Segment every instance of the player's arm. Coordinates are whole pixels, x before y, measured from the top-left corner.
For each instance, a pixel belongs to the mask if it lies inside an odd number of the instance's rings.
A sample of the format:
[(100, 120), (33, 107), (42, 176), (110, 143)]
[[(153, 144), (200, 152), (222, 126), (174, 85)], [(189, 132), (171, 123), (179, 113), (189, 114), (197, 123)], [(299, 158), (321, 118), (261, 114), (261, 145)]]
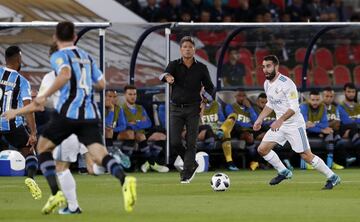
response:
[(342, 105), (339, 105), (338, 108), (340, 119), (341, 123), (345, 125), (347, 124), (351, 124), (355, 122), (350, 118), (348, 113), (346, 111)]
[(163, 74), (160, 75), (159, 78), (160, 81), (170, 83), (168, 84), (173, 84), (175, 80), (173, 76), (172, 77), (172, 73), (176, 72), (175, 71), (175, 64), (174, 62), (170, 62), (166, 68)]
[(293, 82), (289, 83), (288, 83), (287, 87), (284, 92), (290, 106), (288, 110), (277, 120), (279, 120), (283, 122), (287, 120), (295, 114), (296, 110), (300, 109), (299, 108), (298, 94), (296, 86)]
[[(24, 115), (27, 123), (30, 130), (30, 134), (29, 139), (26, 145), (35, 146), (35, 145), (37, 141), (37, 131), (36, 127), (35, 116), (34, 112), (30, 112)], [(23, 102), (24, 106), (27, 106), (31, 104), (31, 100), (24, 100)]]
[(264, 109), (262, 111), (259, 115), (257, 119), (258, 120), (264, 121), (263, 120), (263, 119), (270, 115), (273, 111), (274, 110), (269, 107), (270, 106), (265, 105)]
[(137, 121), (135, 126), (136, 130), (141, 129), (146, 129), (151, 127), (152, 123), (145, 109), (144, 108), (143, 106), (142, 108), (142, 113), (143, 119), (141, 121)]
[(114, 129), (114, 132), (121, 132), (127, 129), (128, 125), (127, 127), (127, 120), (126, 120), (124, 111), (121, 107), (118, 115), (117, 125)]
[(102, 78), (102, 79), (98, 81), (98, 82), (93, 85), (96, 90), (101, 90), (105, 89), (105, 85), (106, 85), (104, 78)]
[(273, 109), (268, 106), (268, 104), (266, 104), (264, 108), (253, 125), (253, 129), (256, 131), (260, 130), (263, 123), (264, 118), (265, 118), (273, 112)]
[(6, 118), (7, 120), (11, 120), (15, 118), (16, 116), (20, 115), (24, 115), (38, 111), (43, 111), (43, 108), (35, 105), (34, 103), (30, 103), (30, 104), (25, 106), (21, 108), (15, 109), (11, 109), (7, 111), (2, 114), (2, 117)]

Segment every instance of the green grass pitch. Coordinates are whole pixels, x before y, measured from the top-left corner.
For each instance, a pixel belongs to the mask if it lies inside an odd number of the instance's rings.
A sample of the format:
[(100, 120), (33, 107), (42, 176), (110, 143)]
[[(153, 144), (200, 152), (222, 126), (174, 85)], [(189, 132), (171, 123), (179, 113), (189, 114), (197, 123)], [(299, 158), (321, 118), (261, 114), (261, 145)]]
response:
[(282, 221), (301, 222), (309, 221), (313, 222), (318, 221), (324, 222), (335, 221), (341, 222), (350, 221), (360, 221), (359, 211), (360, 207), (360, 169), (349, 169), (336, 172), (342, 177), (342, 183), (332, 190), (321, 190), (326, 178), (315, 171), (295, 171), (293, 179), (287, 180), (276, 186), (268, 186), (268, 181), (277, 173), (273, 170), (261, 170), (253, 172), (242, 170), (238, 172), (223, 172), (228, 174), (231, 180), (231, 188), (225, 192), (213, 192), (210, 186), (210, 178), (215, 172), (197, 174), (191, 184), (180, 184), (178, 173), (173, 172), (166, 174), (150, 173), (146, 174), (134, 173), (138, 180), (138, 201), (134, 212), (126, 213), (123, 209), (123, 202), (120, 187), (117, 181), (108, 175), (95, 176), (75, 175), (78, 186), (78, 199), (84, 213), (80, 215), (41, 215), (40, 211), (49, 196), (49, 189), (43, 177), (38, 175), (37, 180), (43, 191), (43, 198), (38, 201), (33, 200), (24, 184), (24, 177), (0, 177), (0, 222), (15, 221), (35, 222), (48, 221), (95, 221), (99, 222), (126, 221), (136, 222), (152, 221), (156, 222), (219, 221), (227, 222), (232, 221), (242, 222), (247, 221), (278, 222)]

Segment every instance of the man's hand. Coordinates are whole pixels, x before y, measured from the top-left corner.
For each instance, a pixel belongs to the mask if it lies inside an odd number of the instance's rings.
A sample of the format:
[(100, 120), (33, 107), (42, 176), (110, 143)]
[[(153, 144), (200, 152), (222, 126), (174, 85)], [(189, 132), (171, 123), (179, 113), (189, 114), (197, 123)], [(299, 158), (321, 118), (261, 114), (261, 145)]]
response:
[(44, 108), (47, 98), (43, 96), (39, 96), (35, 98), (33, 102), (35, 106), (39, 111), (43, 111), (44, 109)]
[(107, 99), (105, 101), (105, 108), (106, 108), (111, 111), (114, 111), (114, 105), (111, 100)]
[(14, 119), (17, 115), (17, 114), (16, 110), (12, 109), (11, 109), (7, 111), (2, 114), (1, 117), (2, 117), (9, 121), (10, 120)]
[(251, 104), (249, 100), (247, 99), (249, 98), (245, 98), (243, 101), (243, 105), (248, 108), (252, 107), (251, 106)]
[(255, 131), (259, 131), (261, 129), (262, 125), (262, 123), (263, 121), (259, 119), (257, 119), (254, 124), (253, 126), (253, 130)]
[(321, 130), (321, 132), (325, 134), (330, 134), (334, 132), (332, 128), (328, 127)]
[(315, 123), (311, 122), (312, 121), (307, 121), (306, 124), (306, 128), (310, 128), (315, 127)]
[(201, 101), (200, 106), (200, 118), (204, 117), (203, 116), (206, 104), (204, 101)]
[(36, 135), (30, 135), (28, 141), (26, 145), (29, 146), (34, 147), (35, 146), (37, 142), (37, 138)]
[(164, 77), (167, 83), (172, 84), (174, 83), (174, 77), (170, 74), (166, 74), (165, 77)]
[(273, 122), (270, 126), (271, 130), (274, 131), (278, 131), (282, 124), (283, 124), (283, 120), (279, 119), (277, 119), (277, 120)]

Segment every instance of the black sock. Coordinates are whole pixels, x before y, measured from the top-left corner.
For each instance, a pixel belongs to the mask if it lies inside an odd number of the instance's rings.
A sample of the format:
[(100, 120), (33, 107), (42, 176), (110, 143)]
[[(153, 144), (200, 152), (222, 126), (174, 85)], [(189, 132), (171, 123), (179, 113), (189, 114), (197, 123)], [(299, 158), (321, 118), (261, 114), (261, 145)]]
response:
[(106, 138), (105, 141), (106, 147), (111, 146), (113, 146), (113, 142), (112, 138)]
[(116, 160), (111, 156), (109, 155), (107, 155), (103, 158), (102, 163), (103, 167), (105, 167), (112, 175), (120, 180), (121, 185), (123, 185), (125, 180), (125, 176), (126, 176), (120, 164), (118, 164)]
[(154, 165), (155, 163), (155, 159), (151, 154), (150, 146), (148, 144), (146, 140), (144, 140), (138, 143), (140, 151), (145, 159), (149, 162), (150, 165)]
[(50, 187), (53, 196), (54, 195), (59, 191), (58, 183), (57, 185), (56, 172), (55, 162), (54, 160), (51, 152), (46, 152), (39, 154), (39, 156), (38, 156), (40, 168), (48, 183)]
[(25, 162), (25, 166), (27, 174), (27, 176), (33, 179), (36, 174), (38, 167), (38, 160), (34, 154), (29, 154), (26, 158)]

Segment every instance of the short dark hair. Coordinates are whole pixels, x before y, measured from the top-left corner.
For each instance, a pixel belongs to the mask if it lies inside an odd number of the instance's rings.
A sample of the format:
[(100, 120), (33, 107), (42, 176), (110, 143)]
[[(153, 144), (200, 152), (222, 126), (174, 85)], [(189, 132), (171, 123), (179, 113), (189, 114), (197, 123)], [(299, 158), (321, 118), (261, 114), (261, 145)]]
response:
[(257, 98), (259, 98), (257, 99), (261, 98), (267, 99), (267, 97), (266, 93), (263, 92), (259, 94)]
[(323, 87), (323, 91), (333, 91), (333, 88), (329, 86), (324, 88)]
[(124, 92), (126, 92), (128, 90), (136, 90), (137, 88), (133, 85), (126, 85), (124, 88)]
[(348, 83), (346, 83), (343, 88), (344, 92), (347, 88), (351, 89), (355, 89), (356, 91), (356, 88), (354, 84), (350, 82)]
[(319, 91), (317, 90), (311, 90), (309, 95), (311, 96), (312, 95), (320, 95)]
[(189, 42), (193, 45), (195, 46), (195, 44), (194, 39), (190, 36), (183, 36), (185, 37), (181, 38), (180, 43), (180, 47), (184, 44), (182, 43)]
[(17, 46), (13, 45), (13, 46), (8, 47), (5, 52), (5, 58), (6, 60), (11, 58), (16, 55), (20, 55), (21, 51), (21, 49)]
[(74, 23), (68, 21), (64, 21), (57, 24), (56, 29), (56, 36), (58, 40), (63, 41), (72, 41), (75, 34), (75, 28)]
[(266, 61), (271, 61), (274, 63), (272, 64), (279, 65), (279, 58), (278, 60), (277, 56), (273, 55), (268, 55), (264, 57), (263, 60)]

